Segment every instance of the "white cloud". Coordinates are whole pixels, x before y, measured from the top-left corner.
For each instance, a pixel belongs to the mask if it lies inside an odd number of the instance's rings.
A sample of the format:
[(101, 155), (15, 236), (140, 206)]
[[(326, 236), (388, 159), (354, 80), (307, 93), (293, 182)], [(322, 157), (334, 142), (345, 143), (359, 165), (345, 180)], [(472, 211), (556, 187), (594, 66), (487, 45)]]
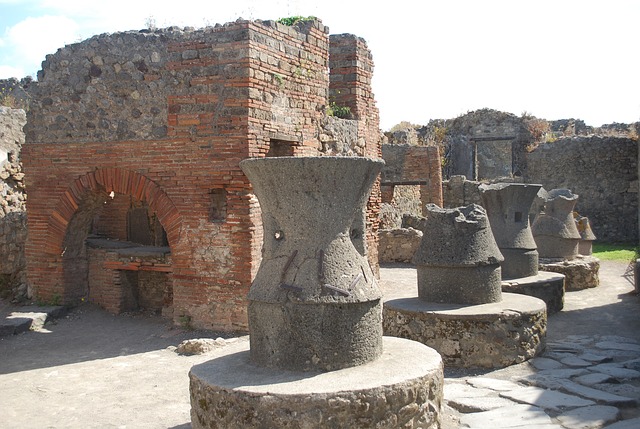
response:
[(28, 63), (37, 63), (42, 61), (47, 54), (55, 52), (59, 48), (69, 43), (76, 41), (79, 35), (77, 31), (78, 27), (77, 23), (71, 19), (63, 16), (42, 16), (34, 18), (30, 17), (9, 28), (7, 32), (6, 43), (12, 45), (15, 51), (21, 55)]
[(29, 75), (40, 69), (40, 64), (47, 54), (53, 53), (59, 48), (69, 43), (77, 41), (79, 36), (77, 23), (72, 19), (62, 16), (48, 16), (29, 17), (7, 29), (0, 45), (5, 52), (0, 67), (4, 76), (10, 73), (22, 73), (16, 77), (24, 77), (24, 69)]
[(19, 79), (25, 76), (26, 74), (24, 69), (17, 67), (10, 66), (6, 65), (0, 65), (0, 79), (9, 78), (14, 77)]

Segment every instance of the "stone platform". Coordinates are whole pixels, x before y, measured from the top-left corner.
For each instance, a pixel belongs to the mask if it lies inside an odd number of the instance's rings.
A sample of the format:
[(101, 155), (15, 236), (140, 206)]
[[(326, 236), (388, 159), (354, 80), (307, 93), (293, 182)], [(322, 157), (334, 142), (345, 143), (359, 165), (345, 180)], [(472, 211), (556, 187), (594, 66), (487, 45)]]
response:
[(193, 428), (218, 428), (335, 427), (365, 427), (388, 428), (405, 427), (440, 428), (443, 391), (443, 366), (441, 357), (436, 351), (420, 343), (399, 338), (383, 337), (383, 355), (376, 360), (363, 365), (327, 372), (287, 371), (256, 366), (250, 363), (248, 345), (240, 344), (223, 356), (193, 367), (190, 372), (191, 418)]
[(543, 271), (559, 273), (565, 275), (565, 291), (576, 291), (591, 288), (596, 288), (599, 284), (599, 274), (600, 260), (595, 257), (578, 255), (577, 259), (569, 260), (559, 260), (544, 258), (539, 258), (539, 269)]
[(503, 293), (501, 302), (476, 305), (463, 305), (430, 303), (417, 298), (404, 298), (385, 301), (383, 309), (383, 324), (384, 334), (414, 340), (433, 348), (440, 353), (445, 364), (454, 367), (502, 368), (525, 361), (541, 353), (545, 346), (547, 318), (545, 302), (537, 298), (519, 294)]
[(550, 315), (561, 311), (564, 305), (564, 286), (565, 276), (561, 274), (552, 272), (539, 271), (537, 275), (502, 281), (502, 292), (522, 294), (535, 297), (544, 301), (547, 306), (547, 314)]

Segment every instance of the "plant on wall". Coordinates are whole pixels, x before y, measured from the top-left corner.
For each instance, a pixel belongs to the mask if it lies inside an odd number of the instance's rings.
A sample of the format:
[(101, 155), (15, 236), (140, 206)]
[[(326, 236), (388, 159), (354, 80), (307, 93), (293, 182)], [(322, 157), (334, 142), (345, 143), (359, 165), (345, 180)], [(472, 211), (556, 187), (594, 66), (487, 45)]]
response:
[(352, 119), (352, 113), (350, 107), (346, 106), (340, 106), (335, 103), (335, 101), (331, 101), (326, 109), (326, 114), (329, 116), (333, 116), (342, 119)]
[(295, 25), (296, 23), (301, 22), (314, 20), (318, 19), (316, 17), (312, 16), (305, 17), (301, 16), (293, 16), (291, 17), (287, 17), (278, 19), (277, 22), (284, 25), (291, 26)]

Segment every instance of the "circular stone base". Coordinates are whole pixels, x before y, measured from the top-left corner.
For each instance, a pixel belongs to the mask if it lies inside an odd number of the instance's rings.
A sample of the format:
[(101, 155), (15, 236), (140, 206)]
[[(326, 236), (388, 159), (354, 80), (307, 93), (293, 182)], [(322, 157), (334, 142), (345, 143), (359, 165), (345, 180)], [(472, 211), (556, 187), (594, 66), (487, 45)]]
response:
[(565, 276), (561, 274), (550, 272), (540, 271), (537, 275), (502, 281), (502, 292), (522, 294), (535, 297), (544, 301), (547, 306), (547, 314), (550, 315), (558, 312), (562, 310), (564, 303), (564, 286)]
[(425, 302), (418, 298), (409, 298), (386, 301), (383, 308), (383, 328), (385, 334), (415, 340), (435, 349), (440, 353), (445, 364), (453, 367), (486, 368), (502, 368), (525, 361), (541, 353), (545, 346), (547, 318), (545, 302), (537, 298), (518, 294), (502, 293), (503, 300), (497, 303), (468, 306)]
[(363, 365), (329, 372), (307, 372), (272, 369), (250, 365), (248, 346), (244, 343), (232, 348), (223, 356), (193, 367), (189, 372), (192, 428), (289, 428), (324, 427), (328, 428), (361, 427), (391, 428), (402, 427), (440, 428), (443, 393), (443, 361), (436, 351), (419, 343), (398, 338), (383, 337), (384, 351), (378, 359)]
[(545, 258), (540, 258), (540, 264), (539, 269), (543, 271), (554, 272), (565, 275), (565, 291), (576, 291), (595, 287), (599, 286), (599, 272), (600, 260), (592, 256), (583, 256), (579, 255), (576, 259), (570, 260), (563, 260), (559, 261)]

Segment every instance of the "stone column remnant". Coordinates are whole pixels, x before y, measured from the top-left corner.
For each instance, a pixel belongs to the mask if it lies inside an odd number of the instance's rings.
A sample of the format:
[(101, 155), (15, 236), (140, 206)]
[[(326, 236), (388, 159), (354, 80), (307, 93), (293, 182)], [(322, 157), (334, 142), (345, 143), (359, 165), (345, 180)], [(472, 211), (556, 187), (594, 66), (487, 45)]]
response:
[(576, 224), (577, 229), (580, 234), (581, 238), (579, 242), (578, 249), (579, 254), (586, 256), (592, 255), (592, 243), (597, 239), (591, 228), (590, 223), (588, 217), (582, 216), (574, 212), (574, 216)]
[(502, 279), (511, 279), (535, 276), (538, 272), (538, 253), (536, 243), (532, 234), (529, 222), (529, 212), (532, 204), (542, 186), (537, 184), (503, 183), (480, 186), (484, 205), (486, 209), (493, 234), (500, 251), (504, 257), (504, 261), (501, 265)]
[(240, 166), (249, 179), (260, 204), (264, 231), (263, 258), (248, 295), (248, 307), (251, 359), (256, 365), (295, 370), (332, 370), (359, 365), (376, 359), (382, 352), (381, 292), (366, 257), (365, 232), (365, 205), (373, 184), (383, 165), (384, 161), (358, 157), (275, 157), (243, 160)]
[(532, 227), (532, 232), (537, 245), (540, 258), (556, 258), (568, 260), (574, 259), (578, 253), (578, 244), (581, 238), (580, 234), (576, 226), (573, 215), (573, 211), (578, 199), (578, 195), (573, 193), (567, 189), (555, 189), (548, 192), (544, 207), (544, 211), (537, 216)]
[(414, 262), (417, 268), (419, 297), (426, 302), (474, 305), (501, 301), (501, 273), (500, 264), (504, 259), (494, 239), (485, 210), (481, 206), (473, 204), (453, 209), (442, 209), (432, 204), (428, 204), (422, 242), (414, 257)]

